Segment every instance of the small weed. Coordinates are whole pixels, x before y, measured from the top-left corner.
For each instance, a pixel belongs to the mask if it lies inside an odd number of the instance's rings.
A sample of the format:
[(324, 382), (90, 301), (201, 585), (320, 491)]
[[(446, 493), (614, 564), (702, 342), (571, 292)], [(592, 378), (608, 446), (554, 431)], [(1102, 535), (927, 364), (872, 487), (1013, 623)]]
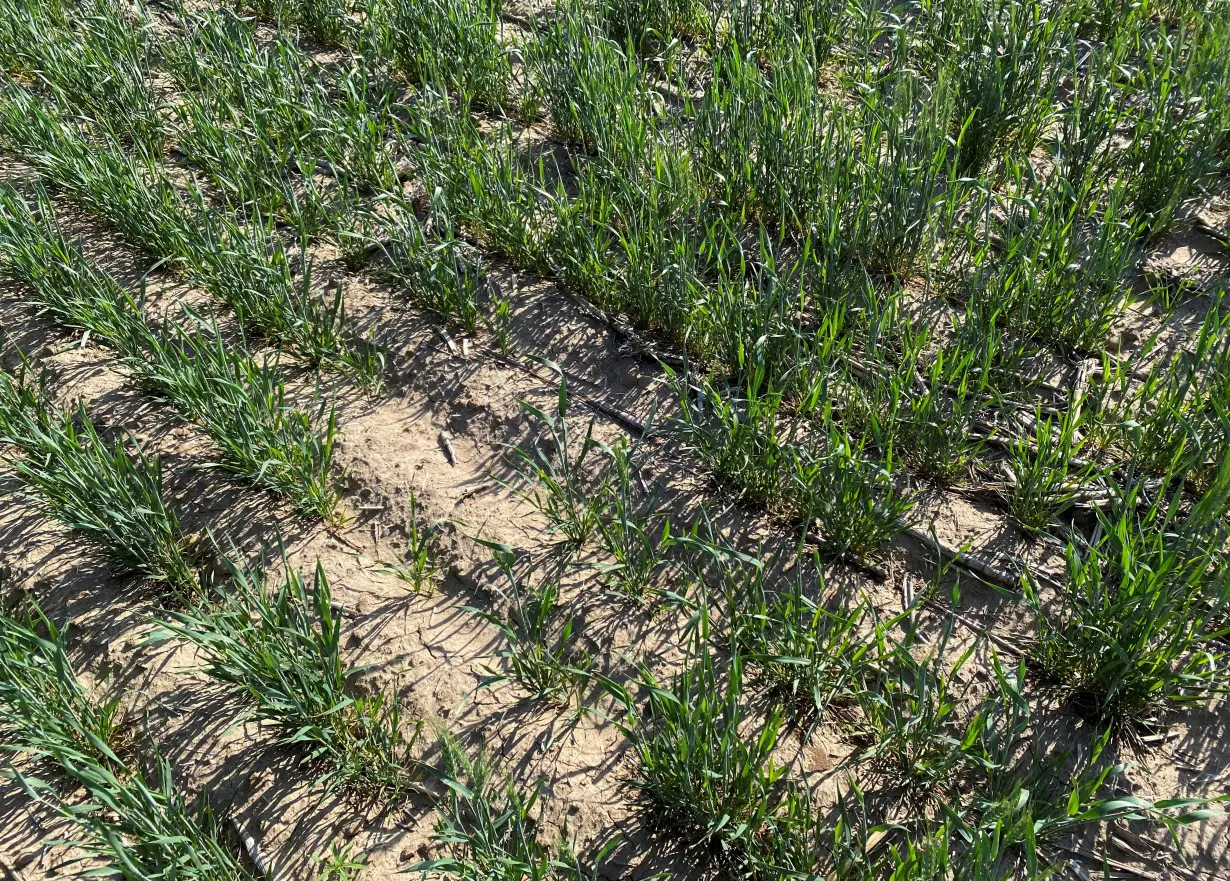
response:
[(342, 846), (336, 843), (332, 843), (328, 853), (316, 859), (319, 868), (316, 873), (316, 881), (354, 881), (366, 866), (367, 859), (366, 855), (361, 853), (357, 855), (352, 854), (350, 845)]

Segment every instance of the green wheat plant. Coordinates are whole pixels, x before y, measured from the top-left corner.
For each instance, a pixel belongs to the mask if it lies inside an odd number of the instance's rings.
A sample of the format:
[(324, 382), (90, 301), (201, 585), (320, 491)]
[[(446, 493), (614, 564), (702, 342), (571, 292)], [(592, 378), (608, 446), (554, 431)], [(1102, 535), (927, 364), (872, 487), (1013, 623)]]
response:
[(986, 345), (981, 350), (958, 337), (951, 345), (927, 354), (922, 337), (909, 342), (901, 362), (890, 370), (874, 370), (850, 384), (846, 414), (852, 429), (887, 456), (890, 452), (942, 483), (953, 483), (969, 470), (985, 442), (971, 432), (972, 424), (988, 401), (992, 350)]
[(569, 419), (569, 398), (566, 380), (558, 365), (546, 362), (560, 377), (558, 396), (553, 407), (545, 410), (526, 401), (519, 401), (522, 411), (535, 422), (537, 435), (529, 450), (513, 446), (508, 453), (508, 460), (518, 485), (512, 488), (509, 481), (500, 480), (528, 502), (548, 520), (550, 531), (561, 535), (573, 546), (580, 547), (593, 535), (602, 513), (602, 494), (595, 486), (588, 465), (602, 448), (593, 435), (594, 419), (589, 420), (584, 436), (577, 441)]
[(859, 161), (849, 207), (841, 219), (841, 244), (872, 272), (906, 279), (918, 270), (933, 242), (945, 195), (953, 186), (949, 170), (950, 151), (949, 130), (953, 113), (953, 89), (946, 71), (933, 86), (902, 64), (903, 69), (876, 82), (874, 88), (865, 88), (859, 124), (862, 134)]
[[(915, 659), (904, 642), (889, 643), (885, 628), (878, 629), (876, 638), (881, 674), (858, 695), (863, 717), (861, 726), (869, 745), (859, 753), (858, 761), (868, 763), (888, 775), (895, 784), (912, 793), (927, 793), (938, 787), (947, 789), (955, 785), (954, 775), (964, 766), (963, 742), (978, 729), (960, 726), (960, 710), (963, 693), (960, 672), (970, 658), (976, 646), (971, 646), (949, 664), (945, 652), (952, 632), (949, 625), (924, 661)], [(971, 725), (981, 725), (986, 721), (976, 716)]]
[(1074, 18), (1063, 4), (1038, 0), (936, 0), (924, 4), (923, 36), (938, 66), (949, 66), (955, 97), (954, 119), (960, 128), (956, 157), (957, 170), (962, 174), (979, 175), (997, 155), (1030, 151), (1054, 111), (1054, 97), (1059, 78), (1056, 62), (1071, 40)]
[(660, 52), (677, 39), (693, 39), (705, 35), (712, 27), (711, 22), (717, 13), (711, 5), (700, 0), (661, 0), (651, 3), (638, 3), (631, 0), (602, 0), (598, 7), (598, 17), (608, 35), (618, 44), (632, 46), (638, 53), (651, 55)]
[[(1055, 173), (1042, 184), (1030, 184), (1015, 177), (1018, 196), (1001, 209), (994, 208), (995, 199), (985, 199), (980, 209), (984, 217), (968, 225), (971, 273), (962, 280), (967, 295), (984, 312), (997, 309), (1000, 321), (1012, 331), (1055, 345), (1068, 352), (1087, 353), (1103, 348), (1111, 326), (1126, 304), (1129, 288), (1128, 272), (1138, 260), (1137, 228), (1129, 219), (1125, 204), (1126, 192), (1121, 185), (1103, 193), (1101, 184), (1085, 174), (1071, 181)], [(1010, 165), (1008, 176), (1030, 174), (1029, 169)], [(992, 224), (989, 212), (1002, 210), (1004, 222)]]
[(410, 513), (407, 519), (405, 532), (407, 547), (399, 562), (385, 564), (385, 570), (410, 585), (415, 593), (430, 592), (442, 572), (441, 562), (438, 556), (437, 539), (439, 532), (440, 520), (427, 525), (419, 521), (417, 496), (411, 491), (410, 496)]
[[(693, 345), (722, 363), (729, 372), (732, 382), (749, 381), (762, 369), (766, 381), (783, 389), (789, 398), (818, 358), (800, 321), (811, 299), (822, 300), (829, 286), (828, 264), (814, 259), (809, 251), (787, 265), (779, 265), (777, 248), (769, 238), (768, 229), (759, 227), (759, 254), (739, 253), (737, 261), (724, 255), (715, 256), (716, 278), (705, 294), (703, 310), (693, 318), (693, 333), (707, 337)], [(823, 336), (827, 327), (817, 331), (817, 340)], [(842, 311), (840, 306), (834, 306), (834, 313)]]
[(7, 149), (23, 157), (50, 184), (86, 208), (104, 218), (107, 223), (143, 249), (164, 258), (182, 254), (189, 233), (184, 201), (165, 176), (146, 173), (157, 162), (151, 153), (138, 148), (126, 153), (114, 132), (106, 140), (106, 149), (91, 142), (81, 129), (21, 87), (7, 82), (0, 94), (0, 138)]
[(312, 289), (311, 266), (305, 254), (301, 254), (298, 270), (270, 220), (254, 216), (247, 225), (212, 209), (198, 189), (186, 196), (179, 193), (152, 156), (139, 160), (125, 152), (111, 135), (100, 145), (33, 99), (23, 88), (9, 86), (0, 100), (0, 139), (38, 169), (58, 189), (105, 220), (151, 255), (174, 261), (190, 279), (235, 310), (252, 329), (288, 345), (310, 364), (343, 371), (368, 388), (377, 389), (382, 381), (383, 358), (376, 346), (354, 334), (339, 286), (330, 299), (321, 299)]
[(456, 235), (451, 223), (451, 212), (439, 207), (444, 195), (438, 190), (432, 197), (433, 210), (431, 219), (426, 225), (418, 220), (409, 204), (398, 198), (388, 199), (388, 210), (373, 218), (371, 235), (382, 257), (378, 271), (407, 293), (414, 303), (434, 313), (467, 333), (473, 333), (478, 326), (486, 288), (486, 268), (475, 248)]
[(0, 188), (0, 267), (7, 278), (22, 282), (29, 287), (32, 305), (51, 314), (60, 323), (82, 331), (126, 357), (139, 353), (148, 330), (135, 305), (115, 281), (85, 257), (64, 232), (56, 216), (52, 200), (43, 187), (36, 187), (32, 200), (28, 200), (13, 186), (4, 183)]
[(492, 132), (482, 133), (470, 115), (453, 106), (445, 97), (428, 89), (412, 131), (422, 144), (413, 154), (425, 186), (430, 193), (430, 218), (444, 239), (452, 237), (454, 228), (464, 229), (471, 238), (523, 269), (542, 273), (549, 269), (548, 241), (550, 237), (551, 199), (547, 191), (548, 163), (542, 158), (535, 165), (523, 157), (524, 147), (515, 141), (507, 124)]
[(350, 15), (356, 5), (349, 0), (243, 0), (258, 15), (284, 26), (296, 26), (312, 39), (326, 46), (348, 46), (357, 39), (359, 28), (358, 22)]
[(1122, 117), (1122, 85), (1115, 73), (1125, 65), (1130, 48), (1127, 39), (1117, 39), (1084, 52), (1068, 51), (1063, 70), (1072, 83), (1072, 97), (1061, 110), (1057, 135), (1052, 146), (1056, 179), (1069, 182), (1073, 195), (1085, 189), (1084, 181), (1104, 181), (1112, 172), (1117, 159), (1112, 140)]
[(855, 194), (858, 177), (858, 141), (855, 114), (831, 99), (815, 95), (816, 67), (806, 53), (796, 50), (780, 60), (770, 77), (734, 43), (720, 49), (713, 66), (713, 80), (695, 111), (695, 121), (689, 132), (698, 181), (712, 192), (718, 204), (733, 212), (755, 213), (772, 231), (799, 230), (822, 236), (839, 224), (846, 205), (862, 202)]
[(1223, 462), (1214, 485), (1185, 518), (1180, 511), (1178, 493), (1169, 499), (1162, 490), (1151, 504), (1144, 504), (1141, 486), (1130, 486), (1110, 512), (1099, 511), (1100, 538), (1090, 543), (1068, 542), (1067, 577), (1056, 609), (1044, 604), (1036, 583), (1025, 581), (1025, 599), (1035, 619), (1037, 639), (1030, 653), (1034, 664), (1078, 708), (1102, 722), (1130, 727), (1154, 724), (1170, 709), (1203, 700), (1225, 686), (1224, 653), (1218, 641), (1226, 632), (1221, 622), (1229, 596), (1216, 558), (1225, 534), (1214, 512), (1223, 507), (1230, 480), (1230, 463)]
[(1113, 780), (1127, 769), (1127, 763), (1110, 763), (1106, 756), (1113, 732), (1108, 729), (1073, 754), (1065, 750), (1045, 755), (1043, 745), (1033, 742), (1031, 727), (1033, 712), (1025, 692), (1027, 665), (1023, 660), (1014, 668), (1005, 667), (998, 656), (991, 657), (995, 684), (975, 714), (976, 720), (963, 744), (964, 754), (977, 779), (958, 811), (972, 827), (997, 835), (1005, 846), (1020, 849), (1026, 861), (1041, 863), (1056, 840), (1085, 826), (1125, 818), (1159, 822), (1171, 831), (1210, 816), (1209, 802), (1196, 799), (1149, 800), (1115, 794)]
[(628, 714), (624, 726), (639, 762), (635, 784), (652, 803), (657, 822), (692, 850), (737, 868), (777, 805), (776, 785), (785, 771), (771, 758), (781, 732), (782, 712), (774, 708), (754, 735), (745, 730), (748, 718), (741, 702), (743, 659), (735, 653), (721, 679), (709, 645), (707, 615), (702, 611), (684, 670), (663, 684), (645, 670), (634, 687), (643, 699), (642, 707), (629, 691), (612, 685), (612, 693)]
[(1141, 99), (1129, 112), (1133, 138), (1121, 159), (1129, 182), (1131, 208), (1143, 223), (1149, 237), (1155, 239), (1174, 227), (1182, 212), (1224, 161), (1218, 150), (1224, 138), (1224, 118), (1230, 102), (1230, 62), (1226, 60), (1225, 46), (1230, 27), (1224, 14), (1169, 30), (1161, 28), (1143, 51), (1144, 58), (1134, 84)]
[(28, 796), (69, 820), (81, 836), (68, 842), (85, 852), (69, 863), (100, 858), (105, 866), (87, 865), (84, 871), (105, 873), (131, 881), (157, 881), (174, 878), (195, 881), (254, 881), (227, 840), (227, 834), (203, 797), (195, 810), (175, 784), (170, 763), (160, 756), (153, 756), (154, 776), (126, 763), (119, 753), (119, 701), (114, 698), (101, 702), (92, 700), (78, 680), (68, 656), (68, 626), (58, 627), (35, 606), (23, 613), (0, 612), (0, 725), (8, 751), (53, 765), (62, 777), (83, 788), (86, 798), (79, 801), (66, 799), (61, 780), (13, 771), (14, 778)]
[[(1160, 475), (1171, 474), (1193, 477), (1197, 483), (1208, 485), (1230, 447), (1230, 341), (1228, 320), (1222, 313), (1220, 296), (1214, 299), (1191, 343), (1154, 364), (1136, 388), (1127, 388), (1122, 378), (1114, 385), (1125, 392), (1116, 408), (1117, 432), (1130, 450), (1138, 469)], [(1157, 342), (1153, 340), (1145, 349), (1146, 355)]]
[(321, 298), (313, 289), (312, 265), (304, 248), (296, 261), (288, 252), (270, 220), (256, 218), (245, 227), (228, 218), (215, 216), (212, 222), (198, 229), (194, 245), (185, 257), (188, 276), (216, 295), (261, 333), (284, 343), (311, 366), (340, 370), (373, 393), (382, 387), (384, 355), (372, 342), (358, 337), (348, 316), (341, 284), (332, 286), (332, 295)]
[(115, 130), (147, 149), (159, 149), (163, 141), (163, 126), (159, 112), (159, 100), (151, 85), (152, 57), (149, 20), (140, 7), (129, 14), (112, 0), (36, 0), (25, 2), (0, 2), (0, 66), (32, 78), (55, 95), (57, 101), (81, 114), (105, 116)]
[(1026, 532), (1037, 533), (1051, 524), (1056, 517), (1078, 500), (1082, 490), (1094, 481), (1100, 470), (1092, 463), (1078, 464), (1074, 461), (1085, 457), (1088, 438), (1082, 434), (1083, 402), (1076, 401), (1069, 406), (1058, 416), (1044, 414), (1040, 408), (1033, 416), (1033, 432), (1018, 435), (1009, 442), (1009, 457), (1010, 479), (1006, 493), (1006, 502), (1015, 520)]
[(755, 565), (722, 569), (722, 586), (726, 597), (731, 644), (751, 671), (753, 681), (797, 723), (812, 724), (849, 709), (874, 672), (876, 659), (875, 643), (863, 632), (870, 613), (866, 604), (821, 603), (812, 597), (824, 593), (822, 564), (818, 556), (813, 560), (815, 585), (803, 566), (784, 589), (771, 590), (767, 582), (778, 561), (770, 560)]
[(518, 571), (515, 552), (505, 546), (491, 545), (495, 562), (507, 586), (494, 589), (505, 613), (475, 608), (469, 610), (496, 628), (507, 642), (507, 647), (495, 655), (503, 664), (503, 669), (487, 668), (488, 673), (480, 687), (485, 688), (506, 681), (515, 683), (528, 693), (529, 698), (563, 706), (582, 703), (582, 693), (590, 678), (592, 662), (587, 653), (579, 647), (573, 611), (564, 607), (558, 578), (547, 576), (536, 579), (533, 566), (526, 571)]
[(756, 0), (738, 4), (728, 13), (729, 32), (735, 43), (746, 48), (772, 69), (800, 45), (807, 51), (813, 64), (820, 65), (827, 61), (842, 35), (848, 13), (843, 3), (833, 0), (817, 3), (800, 0)]
[[(207, 175), (219, 194), (237, 206), (252, 204), (262, 213), (279, 213), (300, 228), (315, 233), (324, 227), (347, 200), (393, 184), (393, 166), (388, 144), (394, 133), (390, 90), (372, 77), (366, 66), (355, 64), (340, 70), (319, 65), (285, 36), (266, 44), (258, 40), (253, 24), (226, 13), (212, 12), (181, 18), (179, 34), (162, 49), (164, 63), (182, 93), (174, 109), (179, 150)], [(324, 169), (335, 185), (317, 184), (316, 174)]]
[(821, 543), (826, 552), (838, 557), (861, 559), (882, 547), (903, 529), (914, 503), (910, 493), (893, 485), (895, 465), (890, 449), (882, 459), (870, 454), (865, 441), (854, 441), (830, 418), (821, 422), (814, 434), (790, 450), (784, 492), (796, 509), (807, 531), (813, 523), (819, 527)]
[[(448, 789), (447, 796), (440, 801), (434, 839), (445, 848), (447, 855), (417, 864), (412, 870), (470, 881), (597, 881), (598, 871), (586, 872), (565, 839), (554, 850), (542, 844), (538, 834), (540, 786), (536, 786), (527, 794), (512, 781), (501, 780), (487, 755), (471, 757), (457, 740), (448, 734), (440, 734), (441, 775)], [(610, 847), (600, 848), (594, 863), (600, 863)]]
[(534, 98), (544, 106), (558, 137), (615, 162), (633, 162), (639, 159), (633, 151), (643, 146), (648, 104), (636, 59), (627, 57), (620, 44), (604, 36), (591, 14), (582, 4), (569, 0), (545, 31), (525, 48), (525, 61)]
[(758, 368), (756, 375), (749, 379), (744, 396), (724, 395), (705, 381), (693, 403), (685, 393), (681, 403), (683, 414), (675, 423), (678, 434), (717, 480), (735, 490), (747, 504), (762, 505), (779, 495), (787, 454), (785, 446), (778, 438), (778, 413), (782, 403), (782, 393), (768, 389), (762, 368)]
[(174, 510), (165, 499), (161, 461), (141, 451), (132, 438), (104, 441), (81, 405), (70, 412), (61, 412), (29, 378), (0, 371), (0, 441), (22, 451), (22, 456), (5, 456), (7, 462), (52, 518), (87, 537), (124, 570), (166, 584), (171, 590), (188, 593), (198, 586), (190, 539), (181, 529)]
[(186, 418), (202, 426), (221, 454), (218, 465), (288, 499), (300, 513), (319, 517), (331, 525), (339, 522), (340, 491), (336, 485), (332, 467), (339, 434), (335, 410), (323, 399), (315, 412), (294, 407), (286, 400), (286, 390), (273, 362), (258, 362), (235, 351), (242, 343), (227, 342), (215, 324), (207, 330), (199, 325), (191, 332), (163, 330), (135, 373), (140, 382), (158, 395), (167, 398)]
[(319, 771), (314, 783), (329, 790), (342, 789), (394, 803), (406, 798), (419, 771), (410, 754), (419, 730), (406, 735), (395, 694), (386, 691), (355, 697), (349, 680), (359, 671), (347, 667), (340, 655), (342, 619), (333, 606), (330, 588), (322, 566), (317, 565), (310, 585), (291, 567), (279, 583), (271, 583), (264, 573), (243, 568), (227, 559), (225, 584), (191, 608), (171, 613), (151, 639), (160, 640), (173, 635), (188, 639), (201, 650), (205, 671), (246, 701), (245, 716), (272, 721), (281, 728), (283, 743), (300, 747), (303, 761)]
[(483, 107), (499, 110), (507, 107), (512, 96), (513, 68), (508, 46), (502, 39), (501, 0), (429, 0), (422, 2), (407, 0), (379, 0), (374, 5), (373, 16), (394, 66), (411, 81), (430, 83), (454, 89)]
[(120, 741), (120, 704), (115, 698), (100, 702), (92, 700), (76, 676), (68, 651), (69, 628), (57, 626), (33, 603), (29, 608), (0, 611), (0, 723), (6, 736), (6, 747), (16, 754), (44, 755), (67, 767), (117, 769), (124, 766), (116, 751)]
[(619, 596), (643, 601), (652, 590), (656, 577), (667, 565), (666, 556), (675, 543), (669, 514), (659, 505), (659, 486), (640, 494), (636, 483), (643, 485), (639, 464), (623, 438), (609, 447), (609, 456), (602, 485), (603, 505), (597, 524), (597, 531), (602, 547), (612, 560), (599, 566), (605, 581)]
[(352, 853), (351, 846), (332, 843), (328, 853), (315, 859), (319, 868), (316, 874), (316, 881), (353, 881), (367, 865), (367, 858), (365, 854), (358, 854)]
[(195, 315), (184, 316), (193, 330), (166, 321), (159, 330), (147, 324), (140, 302), (128, 295), (112, 278), (84, 257), (62, 232), (45, 191), (38, 190), (35, 210), (13, 189), (3, 186), (0, 190), (0, 264), (11, 277), (19, 278), (31, 287), (36, 305), (47, 310), (63, 323), (80, 328), (113, 351), (143, 387), (171, 403), (184, 418), (200, 425), (220, 449), (223, 467), (289, 498), (299, 510), (333, 522), (339, 496), (332, 487), (331, 462), (337, 431), (333, 412), (313, 415), (286, 405), (284, 385), (273, 364), (259, 364), (243, 352), (242, 340), (226, 343), (215, 326), (207, 329)]

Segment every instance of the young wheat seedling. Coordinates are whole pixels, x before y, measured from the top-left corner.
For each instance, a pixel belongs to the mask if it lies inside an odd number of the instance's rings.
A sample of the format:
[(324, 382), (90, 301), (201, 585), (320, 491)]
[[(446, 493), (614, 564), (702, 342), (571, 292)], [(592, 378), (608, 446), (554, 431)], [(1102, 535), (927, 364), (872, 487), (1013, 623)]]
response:
[(143, 453), (129, 437), (112, 443), (102, 440), (82, 405), (72, 412), (62, 412), (49, 403), (43, 391), (22, 378), (0, 371), (0, 441), (21, 450), (25, 455), (5, 459), (54, 519), (89, 538), (123, 569), (165, 584), (172, 590), (191, 593), (198, 584), (189, 537), (184, 535), (173, 510), (164, 497), (160, 461)]
[(418, 768), (409, 755), (418, 732), (407, 738), (395, 696), (386, 692), (360, 697), (352, 696), (347, 682), (355, 671), (346, 667), (340, 655), (342, 617), (334, 608), (326, 575), (318, 563), (310, 588), (295, 570), (288, 568), (280, 585), (270, 585), (264, 574), (247, 570), (227, 560), (227, 584), (216, 595), (188, 610), (172, 613), (158, 639), (175, 634), (193, 641), (203, 652), (206, 671), (248, 701), (247, 715), (276, 722), (283, 729), (285, 743), (303, 745), (305, 761), (322, 769), (315, 783), (328, 789), (342, 788), (395, 803), (410, 793)]

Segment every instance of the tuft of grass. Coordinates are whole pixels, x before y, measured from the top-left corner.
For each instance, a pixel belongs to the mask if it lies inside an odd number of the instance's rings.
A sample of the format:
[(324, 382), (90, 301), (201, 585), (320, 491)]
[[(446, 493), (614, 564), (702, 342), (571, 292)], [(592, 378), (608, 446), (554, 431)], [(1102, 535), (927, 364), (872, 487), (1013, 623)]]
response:
[(0, 141), (26, 159), (58, 189), (105, 220), (147, 252), (175, 262), (189, 279), (235, 310), (247, 327), (289, 346), (309, 364), (346, 372), (367, 388), (378, 390), (383, 374), (383, 355), (371, 342), (358, 338), (345, 311), (341, 286), (334, 288), (332, 300), (322, 300), (313, 293), (311, 267), (305, 252), (301, 252), (298, 273), (271, 221), (255, 216), (246, 225), (211, 208), (198, 189), (186, 198), (178, 192), (155, 157), (143, 153), (138, 159), (126, 153), (112, 135), (102, 132), (97, 142), (87, 138), (84, 132), (41, 105), (25, 90), (9, 84), (0, 98)]
[(500, 110), (508, 107), (512, 96), (513, 68), (500, 17), (502, 0), (379, 0), (373, 6), (372, 15), (381, 48), (390, 58), (395, 68), (413, 82), (428, 83), (453, 89), (461, 94), (463, 106), (472, 101), (482, 107)]
[(906, 518), (914, 503), (910, 493), (894, 487), (894, 464), (890, 448), (882, 460), (870, 455), (865, 441), (854, 442), (833, 420), (826, 418), (814, 435), (792, 450), (787, 473), (789, 483), (785, 490), (804, 525), (805, 533), (814, 521), (819, 526), (821, 546), (834, 557), (861, 559), (879, 549), (904, 529)]
[(189, 609), (171, 613), (155, 640), (178, 634), (194, 643), (202, 652), (207, 673), (247, 700), (247, 715), (279, 724), (286, 744), (302, 746), (304, 762), (321, 770), (314, 783), (327, 789), (341, 788), (394, 803), (408, 796), (419, 769), (410, 755), (418, 728), (409, 737), (402, 729), (401, 713), (395, 695), (385, 692), (355, 697), (348, 681), (359, 671), (347, 667), (340, 656), (342, 617), (334, 608), (326, 575), (318, 563), (310, 587), (294, 569), (288, 568), (280, 584), (271, 585), (264, 573), (244, 569), (228, 559), (226, 585)]
[(779, 495), (782, 479), (782, 468), (787, 456), (785, 448), (778, 438), (778, 414), (782, 404), (782, 393), (771, 389), (765, 379), (763, 367), (757, 364), (756, 373), (748, 379), (744, 396), (723, 395), (705, 380), (693, 402), (686, 386), (680, 389), (682, 417), (676, 420), (675, 426), (680, 436), (718, 481), (737, 492), (741, 499), (750, 505), (762, 505)]
[(868, 639), (863, 627), (869, 617), (868, 605), (831, 604), (821, 605), (810, 594), (824, 592), (822, 565), (818, 556), (813, 559), (817, 584), (812, 589), (800, 566), (795, 578), (784, 589), (772, 591), (766, 582), (777, 561), (773, 560), (742, 567), (723, 567), (721, 571), (727, 603), (731, 645), (753, 672), (756, 682), (776, 705), (780, 705), (795, 722), (809, 725), (825, 720), (831, 710), (848, 709), (867, 682), (876, 662), (875, 642)]
[(160, 460), (145, 454), (130, 437), (109, 443), (101, 437), (81, 405), (72, 412), (60, 412), (26, 376), (15, 377), (0, 370), (0, 441), (21, 450), (24, 455), (4, 457), (52, 518), (87, 537), (124, 570), (166, 584), (171, 590), (189, 593), (198, 586), (190, 539), (181, 530), (176, 513), (164, 498)]
[(1009, 482), (1005, 501), (1016, 523), (1028, 533), (1037, 533), (1045, 529), (1080, 497), (1081, 490), (1092, 482), (1098, 474), (1098, 468), (1092, 462), (1079, 465), (1074, 462), (1084, 456), (1088, 440), (1082, 433), (1084, 419), (1082, 402), (1074, 402), (1059, 416), (1044, 414), (1040, 407), (1033, 416), (1033, 432), (1018, 435), (1009, 442)]
[(3, 0), (0, 4), (0, 67), (33, 79), (50, 91), (56, 101), (82, 115), (97, 115), (109, 121), (115, 130), (145, 149), (160, 150), (164, 137), (159, 100), (152, 86), (150, 22), (143, 9), (125, 10), (111, 0)]
[(558, 366), (547, 362), (561, 377), (556, 405), (549, 412), (525, 401), (518, 402), (524, 412), (533, 418), (539, 433), (530, 452), (516, 446), (509, 451), (510, 466), (523, 488), (513, 489), (549, 520), (551, 532), (559, 532), (573, 546), (580, 547), (591, 537), (598, 525), (602, 510), (602, 494), (596, 490), (586, 462), (602, 448), (593, 435), (593, 418), (578, 444), (569, 423), (569, 402), (566, 379)]

